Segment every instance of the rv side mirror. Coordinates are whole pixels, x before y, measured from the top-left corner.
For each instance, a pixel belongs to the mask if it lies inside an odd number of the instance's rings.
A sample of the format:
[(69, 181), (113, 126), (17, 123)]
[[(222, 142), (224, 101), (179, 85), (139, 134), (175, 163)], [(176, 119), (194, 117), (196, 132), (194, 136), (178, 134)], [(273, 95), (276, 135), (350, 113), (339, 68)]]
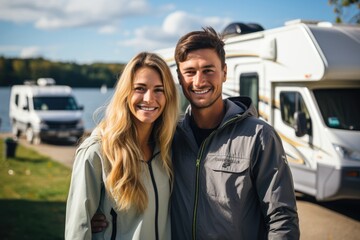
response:
[(78, 105), (78, 110), (84, 110), (84, 106), (82, 105)]
[(295, 130), (295, 134), (297, 137), (301, 137), (305, 135), (307, 132), (307, 122), (306, 117), (304, 112), (299, 112), (301, 111), (294, 113), (294, 118), (295, 124), (294, 126)]

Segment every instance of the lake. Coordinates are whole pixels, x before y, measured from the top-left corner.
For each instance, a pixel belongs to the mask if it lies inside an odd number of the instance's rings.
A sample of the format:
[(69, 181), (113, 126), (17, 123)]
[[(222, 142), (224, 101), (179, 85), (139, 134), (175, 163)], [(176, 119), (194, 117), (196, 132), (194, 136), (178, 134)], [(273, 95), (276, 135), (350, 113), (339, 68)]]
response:
[[(94, 112), (108, 102), (112, 96), (113, 92), (113, 89), (108, 89), (107, 92), (103, 93), (99, 89), (93, 88), (73, 88), (73, 92), (76, 98), (78, 104), (84, 106), (83, 118), (86, 130), (91, 131), (95, 126), (94, 116)], [(11, 126), (9, 118), (9, 105), (10, 93), (11, 87), (0, 87), (0, 117), (1, 119), (0, 132), (11, 132)]]

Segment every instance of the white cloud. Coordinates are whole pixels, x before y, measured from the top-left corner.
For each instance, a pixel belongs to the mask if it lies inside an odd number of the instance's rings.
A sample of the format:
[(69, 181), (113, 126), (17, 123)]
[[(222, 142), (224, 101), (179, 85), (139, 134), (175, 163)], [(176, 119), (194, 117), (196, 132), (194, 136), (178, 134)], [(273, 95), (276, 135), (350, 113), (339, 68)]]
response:
[(209, 17), (205, 17), (197, 15), (190, 14), (182, 11), (176, 11), (176, 12), (169, 14), (165, 20), (164, 20), (162, 28), (164, 29), (164, 31), (176, 33), (181, 36), (190, 31), (199, 30), (203, 27), (212, 26), (215, 30), (220, 31), (227, 25), (231, 22), (231, 18)]
[(21, 50), (20, 53), (20, 58), (32, 58), (41, 56), (40, 48), (37, 46), (29, 46), (31, 47), (26, 47)]
[(200, 30), (202, 27), (211, 26), (216, 30), (220, 32), (225, 26), (231, 22), (231, 19), (227, 18), (211, 17), (207, 17), (197, 16), (181, 11), (177, 11), (168, 15), (163, 22), (162, 27), (153, 27), (145, 26), (134, 30), (134, 38), (125, 40), (120, 42), (119, 41), (119, 45), (125, 46), (129, 46), (133, 47), (137, 50), (152, 50), (156, 49), (169, 47), (174, 46), (178, 39), (183, 35), (188, 32), (196, 30)]
[(115, 26), (107, 25), (102, 27), (97, 31), (101, 34), (115, 34), (113, 33), (117, 32), (117, 28)]
[(0, 5), (0, 20), (3, 20), (15, 22), (33, 22), (36, 27), (42, 29), (50, 29), (85, 26), (98, 26), (107, 25), (110, 23), (117, 22), (126, 17), (155, 13), (148, 3), (148, 0), (134, 0), (130, 1), (126, 0), (49, 0), (34, 0), (30, 1), (26, 0), (1, 0)]

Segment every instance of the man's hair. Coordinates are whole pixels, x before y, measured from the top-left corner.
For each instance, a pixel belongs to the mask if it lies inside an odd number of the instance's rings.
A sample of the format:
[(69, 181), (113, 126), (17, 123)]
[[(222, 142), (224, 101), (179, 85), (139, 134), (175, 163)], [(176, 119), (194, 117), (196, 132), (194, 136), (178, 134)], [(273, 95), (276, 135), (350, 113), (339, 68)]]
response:
[(214, 49), (217, 54), (221, 62), (221, 66), (224, 67), (225, 65), (225, 56), (224, 43), (221, 36), (211, 27), (206, 27), (201, 31), (194, 31), (187, 34), (180, 38), (176, 46), (175, 51), (175, 60), (178, 67), (180, 62), (184, 62), (187, 58), (188, 54), (193, 51), (201, 49)]

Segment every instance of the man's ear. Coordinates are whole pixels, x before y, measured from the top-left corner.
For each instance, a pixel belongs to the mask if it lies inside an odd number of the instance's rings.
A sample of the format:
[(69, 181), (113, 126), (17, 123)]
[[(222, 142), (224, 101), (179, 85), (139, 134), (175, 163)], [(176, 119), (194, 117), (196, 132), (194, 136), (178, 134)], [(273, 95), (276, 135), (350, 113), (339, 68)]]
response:
[(227, 78), (227, 66), (225, 63), (223, 70), (223, 82), (225, 82)]
[(182, 85), (182, 79), (181, 74), (178, 68), (177, 70), (176, 70), (179, 84)]

